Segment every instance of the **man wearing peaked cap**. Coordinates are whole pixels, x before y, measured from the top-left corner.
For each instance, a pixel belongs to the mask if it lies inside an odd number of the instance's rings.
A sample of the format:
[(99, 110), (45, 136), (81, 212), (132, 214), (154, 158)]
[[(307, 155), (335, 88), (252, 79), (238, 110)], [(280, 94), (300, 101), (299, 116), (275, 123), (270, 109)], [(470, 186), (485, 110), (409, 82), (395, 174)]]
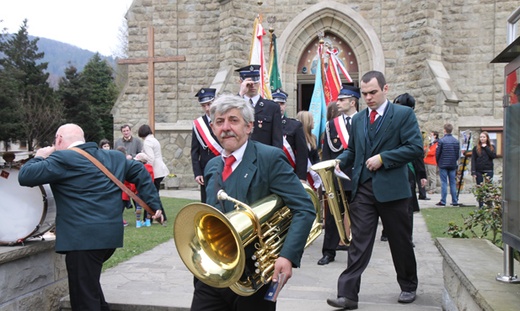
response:
[(263, 98), (259, 95), (259, 88), (261, 87), (260, 78), (260, 65), (249, 65), (235, 70), (239, 73), (240, 79), (240, 86), (239, 95), (249, 102), (253, 106), (255, 113), (254, 129), (250, 137), (253, 140), (269, 145), (281, 148), (283, 147), (281, 115), (279, 107), (276, 103), (270, 100)]
[(289, 95), (280, 89), (277, 89), (272, 93), (273, 101), (279, 103), (282, 120), (283, 149), (290, 163), (299, 179), (305, 182), (307, 176), (307, 172), (308, 150), (304, 132), (301, 122), (295, 119), (285, 117), (286, 102)]
[(205, 166), (212, 158), (220, 154), (222, 149), (210, 126), (210, 119), (209, 108), (215, 97), (216, 93), (216, 89), (212, 88), (202, 88), (196, 93), (195, 97), (198, 97), (198, 101), (204, 113), (202, 116), (193, 121), (191, 149), (191, 155), (192, 165), (195, 181), (200, 185), (201, 199), (202, 204), (206, 202), (206, 197), (205, 184), (203, 176)]
[[(327, 122), (322, 151), (322, 160), (327, 160), (336, 159), (348, 146), (348, 142), (351, 133), (350, 129), (352, 122), (352, 117), (357, 113), (359, 105), (360, 92), (359, 88), (348, 84), (344, 84), (338, 95), (336, 104), (341, 115)], [(335, 260), (336, 250), (346, 250), (347, 246), (338, 246), (340, 239), (333, 216), (331, 215), (330, 211), (327, 207), (325, 210), (325, 233), (322, 248), (322, 258), (318, 261), (318, 265), (325, 265)], [(343, 188), (345, 196), (349, 202), (351, 197), (352, 184), (351, 180), (341, 179), (341, 183)], [(342, 171), (352, 179), (352, 165)], [(339, 205), (344, 209), (343, 203)], [(338, 197), (342, 195), (338, 193)]]
[(272, 92), (273, 101), (280, 103), (286, 103), (288, 96), (289, 95), (279, 88)]
[[(341, 89), (338, 95), (338, 101), (339, 99), (355, 97), (356, 98), (359, 100), (360, 96), (360, 90), (358, 87), (346, 84), (343, 84)], [(357, 106), (356, 111), (358, 108)]]

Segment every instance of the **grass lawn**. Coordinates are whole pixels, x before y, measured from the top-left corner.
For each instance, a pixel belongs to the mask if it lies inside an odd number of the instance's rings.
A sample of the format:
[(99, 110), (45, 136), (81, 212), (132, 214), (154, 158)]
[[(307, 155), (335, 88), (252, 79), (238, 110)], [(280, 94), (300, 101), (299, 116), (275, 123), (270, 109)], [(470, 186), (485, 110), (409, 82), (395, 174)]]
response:
[(478, 207), (474, 206), (464, 206), (462, 207), (454, 207), (432, 208), (424, 208), (420, 210), (425, 220), (428, 230), (433, 238), (444, 237), (451, 237), (445, 233), (447, 231), (449, 222), (453, 222), (461, 227), (464, 223), (462, 216), (466, 217), (473, 211)]
[(128, 209), (124, 211), (123, 218), (129, 223), (125, 228), (124, 243), (124, 248), (118, 248), (114, 254), (103, 266), (103, 271), (153, 248), (160, 244), (168, 241), (173, 238), (173, 224), (175, 217), (180, 209), (189, 203), (195, 201), (187, 199), (169, 198), (162, 197), (161, 200), (168, 219), (165, 227), (157, 223), (153, 223), (151, 227), (142, 227), (138, 229), (135, 227), (136, 219), (134, 209)]

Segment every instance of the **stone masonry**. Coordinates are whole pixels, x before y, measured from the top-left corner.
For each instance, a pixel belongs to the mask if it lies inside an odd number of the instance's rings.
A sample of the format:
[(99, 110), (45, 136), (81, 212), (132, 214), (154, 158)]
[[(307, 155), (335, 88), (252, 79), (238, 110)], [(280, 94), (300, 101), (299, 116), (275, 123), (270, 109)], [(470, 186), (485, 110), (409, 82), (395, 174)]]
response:
[[(155, 43), (155, 56), (186, 56), (185, 62), (155, 63), (155, 136), (161, 141), (165, 160), (170, 170), (182, 178), (181, 187), (195, 187), (190, 158), (191, 122), (202, 113), (194, 95), (202, 87), (215, 86), (219, 92), (238, 92), (238, 77), (234, 69), (247, 65), (254, 18), (261, 13), (263, 28), (273, 27), (278, 39), (278, 62), (282, 74), (283, 88), (289, 93), (288, 116), (295, 116), (297, 112), (298, 85), (303, 79), (297, 67), (306, 47), (317, 38), (318, 31), (326, 31), (348, 43), (357, 59), (359, 72), (351, 74), (358, 79), (365, 72), (373, 69), (383, 71), (390, 87), (389, 99), (407, 91), (417, 99), (416, 112), (422, 131), (438, 130), (441, 134), (444, 123), (454, 123), (456, 136), (462, 130), (471, 130), (475, 138), (482, 129), (502, 132), (503, 64), (490, 64), (491, 60), (506, 47), (506, 18), (518, 7), (518, 1), (496, 0), (453, 0), (449, 1), (379, 0), (353, 1), (288, 0), (260, 1), (222, 0), (135, 0), (127, 13), (129, 40), (129, 58), (147, 57), (148, 46), (147, 35), (148, 27), (154, 27)], [(128, 65), (128, 82), (113, 110), (115, 137), (119, 137), (121, 124), (128, 123), (135, 129), (148, 122), (148, 64)], [(269, 35), (264, 36), (264, 52), (268, 60)], [(495, 162), (496, 176), (501, 176), (501, 159)], [(276, 22), (268, 24), (268, 17), (276, 17)]]

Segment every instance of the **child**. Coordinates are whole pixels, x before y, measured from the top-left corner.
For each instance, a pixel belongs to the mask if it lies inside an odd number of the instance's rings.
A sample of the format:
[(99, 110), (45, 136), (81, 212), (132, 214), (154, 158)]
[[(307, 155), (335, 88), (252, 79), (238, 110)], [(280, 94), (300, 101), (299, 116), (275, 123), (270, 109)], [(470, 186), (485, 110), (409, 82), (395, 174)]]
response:
[[(153, 168), (151, 164), (148, 164), (148, 156), (144, 153), (139, 153), (135, 156), (134, 160), (142, 162), (147, 170), (150, 174), (153, 182), (154, 178)], [(136, 228), (140, 228), (143, 224), (141, 220), (142, 207), (140, 205), (136, 204)], [(151, 225), (151, 217), (148, 213), (144, 213), (146, 214), (146, 218), (144, 222), (144, 226), (150, 227)], [(134, 188), (135, 190), (135, 184), (134, 186), (133, 184)], [(136, 193), (134, 190), (130, 189)]]

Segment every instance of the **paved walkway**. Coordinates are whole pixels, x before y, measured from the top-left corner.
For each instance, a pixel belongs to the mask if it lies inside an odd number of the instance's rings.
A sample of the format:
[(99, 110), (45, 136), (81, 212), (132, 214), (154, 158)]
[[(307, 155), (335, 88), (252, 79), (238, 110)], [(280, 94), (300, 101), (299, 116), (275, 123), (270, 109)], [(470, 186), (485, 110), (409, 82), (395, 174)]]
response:
[[(107, 301), (113, 305), (115, 310), (189, 310), (193, 289), (193, 276), (185, 267), (178, 255), (172, 240), (104, 272), (101, 278)], [(418, 265), (419, 283), (417, 300), (413, 304), (404, 305), (396, 302), (400, 292), (387, 243), (377, 240), (371, 261), (362, 278), (359, 306), (359, 310), (403, 310), (440, 311), (443, 288), (442, 259), (428, 232), (421, 213), (416, 213), (414, 223), (414, 239)], [(293, 270), (293, 276), (280, 294), (278, 301), (278, 310), (297, 310), (301, 311), (334, 310), (325, 303), (327, 298), (336, 296), (337, 277), (346, 267), (347, 252), (338, 252), (335, 261), (324, 267), (316, 264), (321, 257), (322, 234), (314, 243), (307, 248), (303, 256), (301, 268)], [(197, 190), (184, 189), (186, 190), (161, 190), (161, 195), (196, 200), (200, 198)], [(434, 193), (429, 201), (420, 201), (421, 208), (436, 208), (435, 203), (439, 202), (440, 195)], [(460, 203), (467, 205), (475, 205), (473, 194), (460, 194)]]

